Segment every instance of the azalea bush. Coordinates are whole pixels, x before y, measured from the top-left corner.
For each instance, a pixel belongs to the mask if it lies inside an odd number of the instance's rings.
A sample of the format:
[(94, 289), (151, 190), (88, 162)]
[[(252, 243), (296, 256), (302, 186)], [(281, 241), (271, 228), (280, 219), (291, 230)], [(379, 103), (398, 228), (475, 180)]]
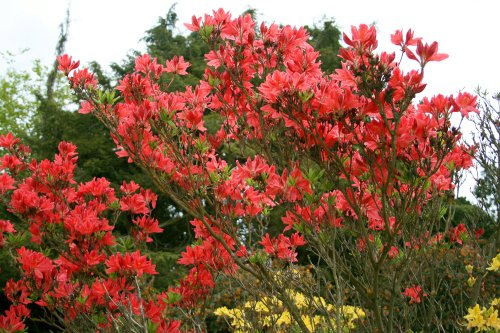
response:
[[(148, 276), (155, 273), (155, 267), (139, 250), (160, 227), (149, 215), (156, 196), (131, 184), (123, 184), (119, 200), (104, 179), (76, 186), (71, 179), (76, 157), (74, 147), (63, 142), (54, 161), (30, 162), (27, 149), (10, 136), (3, 136), (2, 146), (11, 152), (2, 161), (2, 193), (11, 212), (27, 223), (34, 249), (21, 248), (12, 253), (22, 266), (22, 277), (6, 287), (13, 305), (3, 318), (7, 332), (22, 328), (21, 319), (30, 315), (26, 305), (32, 302), (47, 308), (61, 328), (84, 322), (92, 329), (110, 331), (131, 327), (156, 332), (181, 330), (206, 331), (208, 318), (220, 305), (212, 306), (220, 281), (229, 281), (246, 291), (246, 299), (229, 306), (235, 308), (249, 301), (273, 300), (299, 331), (341, 332), (346, 325), (337, 325), (355, 309), (363, 309), (352, 329), (373, 332), (456, 330), (469, 307), (467, 291), (454, 293), (456, 280), (438, 270), (464, 271), (458, 283), (462, 288), (466, 275), (463, 262), (448, 258), (447, 251), (460, 251), (466, 239), (477, 247), (480, 232), (465, 224), (453, 227), (446, 215), (446, 203), (453, 194), (455, 173), (471, 166), (473, 150), (462, 144), (460, 129), (451, 125), (452, 114), (467, 118), (476, 108), (476, 97), (463, 91), (456, 96), (425, 97), (416, 103), (416, 95), (425, 90), (424, 71), (430, 63), (448, 58), (438, 51), (438, 43), (425, 43), (411, 31), (395, 31), (390, 40), (399, 48), (398, 53), (377, 52), (376, 28), (365, 25), (353, 27), (340, 54), (343, 66), (330, 76), (323, 73), (305, 29), (273, 24), (257, 26), (250, 15), (234, 18), (222, 9), (186, 24), (189, 30), (196, 31), (209, 47), (203, 81), (177, 92), (168, 89), (176, 77), (187, 74), (189, 65), (180, 54), (162, 64), (147, 55), (138, 56), (134, 72), (123, 77), (115, 91), (103, 91), (92, 74), (67, 55), (58, 58), (60, 70), (66, 75), (75, 94), (82, 100), (80, 113), (92, 115), (107, 126), (117, 146), (117, 155), (139, 166), (175, 204), (180, 213), (191, 216), (196, 242), (184, 250), (178, 262), (189, 269), (187, 275), (167, 290), (148, 289)], [(133, 249), (113, 239), (114, 214), (129, 213)], [(296, 300), (299, 295), (309, 301), (308, 318)], [(216, 119), (217, 128), (206, 130), (205, 118)], [(301, 265), (312, 267), (311, 274), (296, 274)], [(242, 326), (254, 331), (259, 323), (251, 320)], [(5, 221), (4, 232), (14, 233), (14, 225)], [(415, 67), (405, 71), (400, 65), (404, 59)]]
[[(30, 149), (10, 134), (0, 136), (0, 146), (8, 152), (1, 160), (4, 172), (0, 177), (0, 193), (7, 196), (8, 210), (18, 221), (15, 227), (9, 220), (0, 220), (2, 242), (10, 251), (20, 267), (20, 279), (8, 281), (3, 291), (12, 304), (0, 321), (2, 332), (22, 332), (25, 328), (23, 320), (30, 316), (31, 308), (36, 305), (46, 310), (46, 317), (39, 319), (55, 327), (71, 332), (94, 331), (134, 331), (143, 327), (155, 328), (157, 332), (168, 331), (179, 323), (162, 321), (160, 313), (166, 304), (161, 295), (150, 293), (148, 276), (156, 274), (155, 265), (140, 252), (151, 239), (150, 235), (163, 231), (150, 213), (156, 204), (156, 195), (149, 190), (144, 190), (133, 182), (121, 184), (119, 195), (104, 178), (97, 178), (85, 183), (77, 184), (73, 178), (77, 160), (76, 148), (72, 143), (61, 142), (53, 161), (45, 160), (39, 162), (30, 159)], [(129, 237), (116, 238), (114, 234), (115, 225), (123, 214), (127, 215)], [(22, 245), (28, 237), (29, 248)]]
[[(264, 297), (258, 300), (253, 300), (247, 301), (236, 308), (228, 309), (226, 306), (215, 309), (214, 314), (227, 320), (231, 328), (236, 332), (263, 331), (270, 330), (274, 332), (285, 332), (298, 331), (298, 326), (287, 309), (283, 307), (283, 303), (275, 297)], [(339, 309), (328, 303), (321, 297), (307, 298), (304, 294), (291, 290), (287, 290), (288, 295), (299, 310), (301, 318), (306, 326), (310, 331), (325, 332), (339, 330), (343, 332), (355, 331), (357, 322), (365, 317), (365, 313), (361, 308), (347, 305), (343, 306)], [(331, 327), (332, 318), (335, 318)], [(325, 315), (331, 318), (327, 319), (326, 320)]]
[[(498, 310), (500, 303), (500, 298), (492, 298), (490, 302), (488, 302), (486, 307), (482, 307), (478, 304), (476, 304), (472, 307), (468, 308), (468, 314), (465, 316), (467, 328), (472, 329), (476, 332), (486, 331), (487, 332), (496, 332), (500, 330), (500, 319), (498, 314)], [(494, 257), (489, 265), (486, 269), (486, 272), (480, 272), (478, 279), (474, 275), (474, 265), (468, 265), (466, 268), (470, 276), (471, 276), (468, 281), (471, 287), (477, 284), (488, 275), (497, 273), (500, 268), (500, 253)], [(490, 284), (493, 285), (494, 281)], [(498, 294), (493, 294), (494, 296)]]
[(477, 332), (498, 332), (500, 329), (500, 320), (498, 316), (498, 307), (500, 299), (496, 298), (492, 302), (489, 308), (481, 307), (477, 304), (472, 308), (468, 308), (468, 314), (464, 317), (467, 321), (467, 329), (473, 329)]

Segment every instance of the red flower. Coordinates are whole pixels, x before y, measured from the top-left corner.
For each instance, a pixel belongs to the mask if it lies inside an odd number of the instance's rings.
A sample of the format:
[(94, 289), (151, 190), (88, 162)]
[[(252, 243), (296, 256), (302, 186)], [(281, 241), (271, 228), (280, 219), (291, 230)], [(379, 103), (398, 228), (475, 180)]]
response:
[(9, 222), (11, 221), (5, 220), (0, 220), (0, 247), (4, 246), (3, 245), (4, 239), (3, 234), (6, 233), (12, 233), (16, 232), (12, 223)]
[(388, 252), (388, 257), (392, 259), (398, 256), (399, 252), (398, 248), (394, 246), (391, 246), (390, 250)]
[(181, 332), (180, 330), (181, 322), (180, 322), (176, 320), (172, 320), (167, 323), (166, 321), (162, 321), (159, 327), (157, 328), (156, 333), (177, 333)]
[(447, 59), (449, 55), (442, 53), (438, 53), (438, 43), (434, 42), (429, 45), (426, 42), (425, 46), (420, 40), (417, 43), (417, 47), (416, 52), (417, 56), (411, 51), (407, 47), (406, 54), (410, 59), (415, 60), (419, 62), (422, 68), (430, 61), (441, 61)]
[(19, 256), (17, 259), (22, 266), (23, 271), (27, 276), (32, 274), (35, 279), (40, 282), (44, 279), (51, 280), (52, 275), (52, 271), (54, 267), (50, 259), (45, 256), (41, 253), (32, 250), (26, 249), (24, 246), (17, 250)]
[(186, 251), (181, 253), (181, 258), (179, 258), (178, 263), (184, 265), (198, 265), (199, 263), (203, 263), (207, 261), (207, 254), (203, 247), (199, 246), (187, 246)]
[(143, 196), (139, 194), (135, 194), (130, 196), (122, 197), (120, 201), (120, 209), (123, 211), (129, 211), (133, 214), (147, 214), (149, 213), (149, 209), (146, 204), (146, 202)]
[(74, 208), (66, 217), (64, 220), (64, 225), (66, 229), (70, 231), (71, 238), (78, 238), (82, 236), (89, 236), (101, 232), (105, 233), (114, 229), (114, 227), (109, 225), (108, 221), (103, 218), (99, 218), (98, 212), (95, 208), (91, 206), (88, 207), (80, 205)]
[(88, 114), (92, 112), (93, 108), (94, 108), (92, 104), (87, 101), (83, 101), (82, 100), (81, 105), (78, 111), (81, 114)]
[(350, 39), (344, 32), (343, 39), (346, 44), (356, 49), (365, 50), (371, 50), (376, 49), (378, 44), (376, 36), (376, 31), (375, 26), (369, 26), (365, 24), (362, 24), (358, 27), (352, 26), (351, 29), (352, 36)]
[(59, 64), (58, 69), (59, 70), (63, 72), (66, 76), (73, 70), (79, 67), (80, 62), (78, 61), (74, 62), (71, 57), (66, 54), (65, 54), (61, 56), (57, 56), (57, 60)]
[(296, 166), (288, 176), (286, 172), (282, 175), (286, 180), (286, 186), (284, 190), (284, 194), (287, 199), (292, 202), (302, 199), (305, 194), (312, 194), (313, 192), (310, 185), (309, 181), (303, 177), (301, 170)]
[(24, 169), (26, 167), (25, 166), (21, 160), (17, 157), (12, 155), (4, 155), (0, 160), (0, 169), (8, 169), (12, 172), (17, 172)]
[(115, 201), (116, 199), (114, 189), (110, 186), (110, 182), (103, 178), (95, 178), (90, 181), (80, 185), (78, 188), (77, 197), (88, 197), (98, 199), (99, 202), (107, 204)]
[(295, 251), (296, 246), (304, 245), (305, 243), (304, 237), (299, 235), (300, 234), (296, 233), (292, 235), (292, 241), (287, 237), (281, 234), (276, 238), (271, 239), (269, 235), (270, 234), (266, 234), (260, 243), (260, 244), (264, 246), (264, 250), (269, 254), (275, 256), (280, 259), (284, 259), (293, 262), (297, 262), (297, 254)]
[(291, 235), (290, 240), (291, 240), (291, 244), (296, 247), (299, 246), (305, 245), (306, 243), (306, 242), (303, 235), (297, 234), (299, 233), (295, 233)]
[(135, 70), (142, 73), (147, 74), (152, 74), (154, 79), (158, 79), (161, 75), (164, 70), (163, 66), (159, 64), (157, 64), (157, 61), (155, 57), (152, 61), (148, 54), (144, 54), (143, 56), (139, 56), (136, 58), (135, 65)]
[(11, 279), (5, 284), (4, 292), (6, 296), (11, 302), (19, 304), (28, 304), (32, 302), (29, 298), (30, 294), (28, 290), (24, 280), (15, 281)]
[(137, 236), (138, 240), (143, 240), (146, 242), (151, 242), (154, 240), (153, 239), (149, 237), (149, 234), (155, 233), (159, 233), (163, 232), (163, 229), (159, 227), (159, 225), (158, 220), (155, 219), (147, 216), (143, 216), (135, 219), (134, 218), (133, 223), (139, 227), (140, 229)]
[(93, 89), (97, 88), (97, 82), (94, 76), (94, 74), (90, 73), (87, 68), (82, 69), (84, 70), (78, 70), (74, 72), (72, 77), (70, 77), (70, 80), (73, 84), (73, 88), (82, 87), (80, 88), (90, 89), (91, 86)]
[(123, 183), (120, 188), (124, 193), (124, 194), (129, 195), (134, 193), (141, 187), (133, 181), (128, 182), (130, 183), (123, 182)]
[(401, 46), (402, 50), (406, 50), (407, 46), (413, 46), (418, 44), (416, 43), (422, 39), (423, 38), (414, 38), (413, 36), (414, 32), (410, 29), (409, 29), (406, 34), (404, 41), (403, 38), (403, 34), (401, 30), (397, 30), (392, 36), (391, 34), (391, 41), (394, 45)]
[(417, 303), (421, 303), (421, 297), (424, 297), (428, 295), (422, 293), (422, 287), (418, 285), (414, 285), (414, 286), (406, 288), (404, 292), (402, 292), (402, 295), (410, 298), (409, 304)]
[(24, 318), (29, 316), (30, 311), (28, 309), (25, 305), (11, 305), (9, 309), (5, 311), (5, 315), (0, 316), (0, 331), (5, 332), (22, 332), (27, 328), (23, 322)]
[(203, 112), (201, 109), (187, 109), (182, 112), (178, 114), (177, 115), (178, 119), (186, 120), (185, 121), (186, 127), (189, 128), (198, 130), (202, 132), (206, 131), (206, 128), (204, 127)]
[(469, 113), (472, 112), (479, 114), (480, 113), (478, 109), (477, 108), (477, 96), (474, 96), (469, 93), (465, 92), (460, 92), (456, 98), (454, 99), (455, 104), (452, 110), (452, 112), (460, 112), (462, 116), (468, 118)]
[(461, 245), (463, 244), (463, 240), (467, 239), (468, 234), (467, 230), (464, 224), (462, 223), (461, 223), (454, 228), (450, 228), (450, 241), (455, 242)]
[(106, 273), (111, 274), (115, 272), (120, 275), (136, 275), (140, 277), (144, 274), (158, 274), (155, 268), (157, 266), (153, 264), (146, 257), (141, 255), (139, 249), (131, 254), (126, 252), (125, 255), (118, 253), (112, 255), (107, 259), (105, 263), (108, 268), (106, 269)]
[(20, 139), (15, 137), (12, 133), (9, 132), (8, 134), (4, 135), (0, 135), (0, 147), (6, 148), (7, 149), (11, 149), (15, 147), (20, 141)]
[(12, 185), (15, 183), (15, 180), (7, 174), (6, 173), (2, 173), (0, 176), (0, 194), (2, 195), (9, 190), (15, 189), (16, 188)]
[(85, 258), (83, 258), (85, 262), (88, 266), (94, 266), (104, 261), (106, 257), (106, 255), (102, 253), (100, 255), (98, 251), (99, 250), (94, 249), (90, 253), (86, 253), (83, 257)]
[(395, 90), (393, 97), (394, 101), (396, 102), (400, 100), (406, 96), (410, 91), (412, 94), (416, 94), (422, 92), (426, 86), (426, 84), (422, 84), (423, 75), (415, 70), (410, 71), (408, 74), (404, 75), (398, 67), (393, 72), (391, 78), (389, 82), (389, 86)]
[(184, 25), (191, 31), (195, 32), (200, 30), (200, 26), (202, 18), (201, 17), (197, 17), (193, 15), (192, 18), (192, 24), (185, 23)]
[(167, 60), (166, 63), (166, 67), (164, 70), (165, 72), (170, 73), (181, 75), (187, 75), (186, 69), (190, 66), (190, 63), (185, 61), (183, 56), (174, 56), (171, 60)]
[(268, 233), (266, 233), (266, 234), (260, 243), (260, 244), (264, 246), (264, 250), (269, 254), (274, 254), (275, 250), (274, 245)]

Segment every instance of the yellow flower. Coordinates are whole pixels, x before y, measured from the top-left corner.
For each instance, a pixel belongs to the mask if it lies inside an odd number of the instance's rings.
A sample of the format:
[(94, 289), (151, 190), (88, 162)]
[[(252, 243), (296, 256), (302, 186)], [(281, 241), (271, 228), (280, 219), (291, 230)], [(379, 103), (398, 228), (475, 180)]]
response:
[(276, 323), (279, 318), (279, 315), (277, 314), (272, 314), (265, 316), (262, 320), (262, 326), (265, 327), (272, 327)]
[(469, 277), (467, 281), (467, 285), (470, 287), (473, 287), (476, 282), (476, 278), (474, 277)]
[(219, 307), (221, 308), (217, 308), (214, 312), (215, 315), (220, 316), (227, 317), (232, 320), (231, 322), (231, 326), (238, 330), (247, 328), (250, 326), (245, 322), (244, 318), (245, 316), (243, 312), (239, 309), (229, 309), (226, 307)]
[(500, 298), (496, 298), (492, 300), (491, 305), (494, 306), (500, 305)]
[(248, 326), (244, 319), (244, 314), (241, 310), (237, 309), (232, 309), (233, 313), (229, 316), (232, 318), (232, 326), (238, 329), (244, 328)]
[(290, 291), (289, 289), (288, 293), (293, 297), (294, 302), (299, 309), (303, 309), (308, 307), (307, 299), (306, 298), (302, 293), (298, 292)]
[(308, 329), (309, 331), (313, 332), (315, 324), (312, 318), (308, 315), (302, 315), (301, 318), (305, 325)]
[(219, 307), (221, 308), (217, 308), (214, 312), (215, 315), (218, 316), (228, 316), (229, 314), (229, 309), (226, 307)]
[(262, 313), (266, 313), (270, 312), (270, 310), (268, 306), (262, 302), (260, 301), (258, 301), (255, 305), (254, 310), (257, 312)]
[(315, 315), (313, 319), (314, 323), (317, 325), (318, 325), (323, 322), (324, 322), (324, 318), (325, 319), (323, 316)]
[(468, 313), (469, 314), (464, 317), (468, 322), (468, 326), (467, 327), (468, 329), (473, 328), (477, 328), (481, 330), (481, 329), (485, 328), (486, 322), (482, 314), (482, 311), (479, 305), (480, 304), (476, 304), (474, 308), (470, 308), (468, 309)]
[(292, 319), (290, 314), (288, 311), (284, 311), (278, 319), (277, 321), (277, 325), (281, 326), (282, 325), (290, 325), (292, 321)]
[(324, 308), (328, 308), (329, 305), (331, 305), (327, 303), (323, 297), (319, 297), (315, 296), (313, 298), (314, 302), (316, 305), (316, 307), (321, 309)]
[[(268, 329), (272, 329), (273, 332), (282, 333), (288, 332), (298, 324), (292, 317), (290, 313), (283, 307), (283, 303), (274, 296), (269, 297), (265, 296), (257, 300), (252, 300), (248, 301), (236, 308), (232, 309), (225, 307), (217, 308), (214, 312), (215, 315), (225, 317), (231, 327), (235, 333), (244, 333)], [(344, 333), (356, 327), (356, 321), (365, 316), (365, 312), (361, 308), (353, 306), (347, 305), (337, 308), (328, 302), (322, 297), (309, 297), (304, 294), (292, 289), (285, 290), (297, 307), (303, 322), (310, 331), (321, 330), (326, 328), (330, 325), (341, 326)], [(328, 322), (328, 319), (320, 314), (316, 314), (317, 310), (330, 315), (340, 312), (341, 320), (338, 324), (334, 318), (332, 318), (334, 322)]]
[(469, 264), (465, 266), (467, 273), (470, 274), (472, 273), (474, 267), (471, 265)]
[(500, 320), (498, 317), (498, 312), (497, 310), (493, 310), (486, 322), (486, 325), (490, 328), (492, 328), (496, 330), (500, 330)]
[(356, 319), (365, 317), (365, 313), (361, 308), (353, 306), (347, 305), (343, 306), (342, 307), (342, 311), (343, 315), (349, 318)]
[(500, 267), (500, 253), (498, 254), (497, 254), (495, 258), (493, 258), (491, 265), (486, 269), (490, 271), (495, 271), (496, 273)]

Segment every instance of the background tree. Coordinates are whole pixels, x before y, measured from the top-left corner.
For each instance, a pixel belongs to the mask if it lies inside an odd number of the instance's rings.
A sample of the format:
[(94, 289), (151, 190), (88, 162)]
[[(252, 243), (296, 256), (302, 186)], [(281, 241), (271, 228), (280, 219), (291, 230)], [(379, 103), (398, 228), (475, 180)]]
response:
[[(157, 24), (145, 32), (145, 36), (142, 40), (146, 43), (146, 53), (158, 59), (158, 63), (164, 64), (167, 59), (169, 60), (175, 56), (182, 55), (186, 61), (190, 62), (190, 66), (189, 73), (178, 82), (174, 82), (170, 87), (171, 90), (181, 89), (187, 85), (196, 84), (202, 77), (204, 69), (204, 55), (208, 51), (208, 47), (197, 34), (190, 33), (186, 36), (180, 33), (177, 27), (178, 19), (174, 4), (170, 8), (164, 17), (159, 17)], [(135, 65), (135, 58), (141, 52), (137, 51), (133, 51), (130, 55), (119, 64), (115, 63), (111, 65), (116, 77), (121, 78), (126, 74), (133, 72)], [(172, 78), (168, 76), (164, 78), (164, 82), (168, 82)]]
[(478, 148), (475, 157), (480, 170), (480, 177), (476, 177), (477, 184), (475, 188), (474, 193), (479, 202), (484, 209), (494, 216), (498, 224), (499, 220), (500, 204), (500, 104), (500, 93), (490, 97), (485, 91), (478, 89), (479, 103), (482, 113), (478, 116), (471, 118), (476, 130), (474, 131), (473, 144)]
[(340, 42), (341, 32), (335, 24), (335, 20), (333, 18), (327, 19), (326, 18), (312, 26), (304, 26), (310, 35), (309, 42), (314, 49), (320, 53), (321, 68), (326, 73), (333, 73), (335, 69), (340, 68), (341, 60), (338, 55), (340, 48)]
[[(34, 127), (38, 117), (38, 112), (41, 102), (37, 95), (44, 92), (46, 87), (45, 82), (49, 72), (47, 68), (39, 61), (35, 60), (32, 66), (31, 70), (18, 70), (14, 69), (15, 59), (16, 55), (9, 52), (3, 54), (4, 61), (7, 65), (5, 72), (0, 77), (0, 108), (2, 111), (0, 114), (0, 132), (4, 133), (11, 132), (20, 137), (25, 138), (33, 135)], [(70, 92), (66, 85), (60, 85), (58, 90), (54, 93), (53, 98), (58, 104), (64, 105), (69, 100)]]

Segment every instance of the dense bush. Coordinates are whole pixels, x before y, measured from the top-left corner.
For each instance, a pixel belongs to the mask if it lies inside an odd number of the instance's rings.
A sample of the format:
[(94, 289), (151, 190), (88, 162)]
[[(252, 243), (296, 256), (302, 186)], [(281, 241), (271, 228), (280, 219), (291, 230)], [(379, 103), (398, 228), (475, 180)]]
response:
[[(462, 91), (457, 97), (440, 95), (414, 103), (415, 95), (425, 90), (424, 69), (431, 62), (447, 59), (436, 43), (426, 44), (409, 32), (396, 31), (390, 38), (401, 54), (377, 52), (376, 28), (363, 25), (352, 28), (351, 36), (343, 35), (346, 48), (339, 50), (343, 66), (330, 75), (324, 75), (304, 28), (256, 25), (250, 15), (234, 18), (220, 10), (201, 18), (194, 17), (187, 28), (198, 32), (209, 48), (203, 79), (196, 85), (173, 92), (163, 78), (186, 75), (189, 65), (180, 54), (161, 64), (146, 54), (136, 58), (135, 72), (125, 76), (115, 91), (102, 91), (92, 74), (66, 55), (59, 57), (59, 69), (67, 76), (76, 95), (82, 100), (80, 114), (92, 114), (109, 129), (119, 155), (138, 165), (191, 221), (197, 241), (183, 252), (178, 262), (189, 269), (188, 274), (167, 290), (154, 290), (147, 276), (157, 274), (154, 265), (141, 252), (151, 233), (161, 232), (157, 222), (149, 215), (157, 196), (133, 183), (124, 183), (119, 200), (104, 178), (77, 185), (72, 180), (76, 157), (75, 146), (62, 142), (54, 161), (29, 161), (29, 150), (10, 135), (3, 136), (0, 145), (10, 153), (2, 158), (1, 191), (11, 212), (24, 221), (32, 241), (31, 248), (17, 247), (13, 224), (3, 220), (3, 232), (10, 234), (6, 242), (21, 267), (21, 279), (7, 283), (7, 294), (13, 305), (2, 321), (6, 331), (22, 330), (31, 302), (48, 309), (47, 321), (64, 330), (173, 332), (179, 330), (206, 331), (210, 316), (233, 316), (233, 329), (280, 331), (286, 323), (286, 330), (336, 332), (351, 330), (375, 332), (414, 331), (453, 331), (467, 325), (463, 319), (471, 302), (467, 283), (473, 286), (463, 258), (473, 265), (482, 262), (479, 239), (481, 231), (464, 224), (450, 225), (445, 206), (453, 190), (453, 174), (472, 165), (471, 149), (460, 143), (461, 131), (450, 124), (452, 113), (465, 117), (476, 110), (476, 97)], [(125, 213), (132, 217), (126, 227), (130, 235), (113, 235), (115, 215)], [(246, 291), (226, 309), (222, 295), (238, 288)], [(211, 114), (220, 119), (218, 128), (208, 132), (204, 119)], [(237, 318), (233, 311), (254, 303), (255, 311)], [(405, 71), (399, 66), (403, 57), (415, 62), (417, 69)], [(274, 315), (273, 310), (289, 314), (285, 319)], [(265, 326), (258, 316), (267, 311)], [(484, 298), (493, 297), (485, 287)], [(226, 291), (217, 287), (223, 281)]]

